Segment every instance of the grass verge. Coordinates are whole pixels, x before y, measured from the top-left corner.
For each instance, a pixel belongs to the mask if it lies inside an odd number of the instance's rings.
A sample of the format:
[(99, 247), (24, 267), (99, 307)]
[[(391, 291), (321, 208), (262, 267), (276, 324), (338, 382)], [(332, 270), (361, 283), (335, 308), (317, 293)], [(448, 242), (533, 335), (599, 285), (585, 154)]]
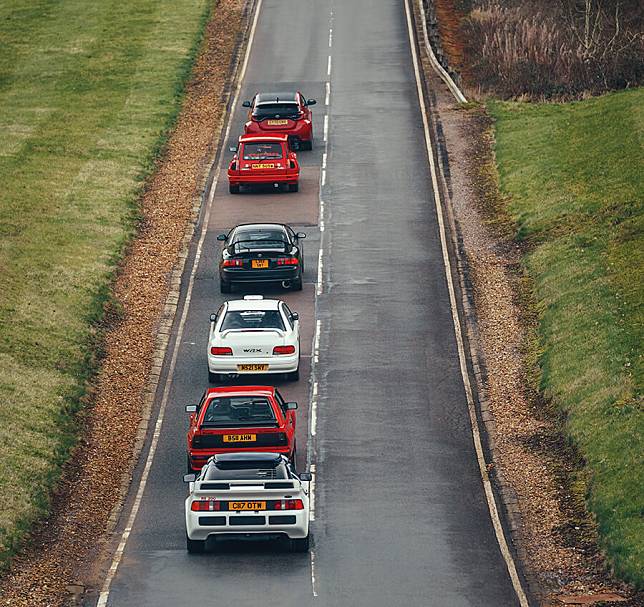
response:
[(47, 513), (51, 491), (77, 437), (75, 415), (82, 405), (88, 380), (93, 374), (100, 356), (96, 322), (102, 317), (116, 267), (138, 223), (137, 200), (179, 109), (181, 97), (212, 3), (205, 0), (137, 0), (125, 3), (115, 0), (90, 3), (74, 0), (8, 1), (0, 6), (0, 174), (3, 186), (0, 192), (0, 508), (0, 567), (4, 567), (34, 522)]
[(525, 243), (524, 265), (533, 282), (539, 317), (541, 389), (565, 415), (567, 433), (584, 458), (588, 475), (587, 502), (596, 517), (603, 549), (617, 574), (640, 589), (644, 588), (644, 494), (642, 381), (643, 305), (644, 265), (642, 152), (644, 88), (568, 104), (489, 103), (489, 108), (496, 122), (496, 151), (501, 188), (517, 228), (517, 239)]

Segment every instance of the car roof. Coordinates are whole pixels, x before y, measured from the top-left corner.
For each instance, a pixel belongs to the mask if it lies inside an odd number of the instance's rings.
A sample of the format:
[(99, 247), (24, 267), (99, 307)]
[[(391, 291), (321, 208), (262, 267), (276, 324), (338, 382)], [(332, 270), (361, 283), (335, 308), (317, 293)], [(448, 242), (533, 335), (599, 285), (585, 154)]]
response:
[(215, 396), (231, 396), (240, 394), (245, 395), (272, 396), (275, 392), (275, 387), (271, 386), (222, 386), (224, 387), (211, 388), (207, 389), (206, 397)]
[(279, 453), (267, 452), (244, 452), (240, 453), (234, 453), (218, 454), (214, 456), (212, 460), (217, 467), (221, 469), (231, 468), (232, 469), (249, 469), (258, 468), (275, 467), (284, 462), (284, 458)]
[(262, 310), (277, 310), (280, 302), (279, 300), (269, 299), (243, 299), (241, 300), (232, 300), (228, 301), (228, 311)]
[(257, 104), (265, 103), (288, 102), (294, 102), (298, 101), (296, 97), (297, 93), (296, 91), (283, 91), (281, 92), (276, 92), (258, 93), (256, 101)]
[(288, 139), (288, 135), (286, 134), (266, 136), (268, 135), (250, 135), (242, 135), (238, 138), (240, 143), (253, 142), (286, 142)]

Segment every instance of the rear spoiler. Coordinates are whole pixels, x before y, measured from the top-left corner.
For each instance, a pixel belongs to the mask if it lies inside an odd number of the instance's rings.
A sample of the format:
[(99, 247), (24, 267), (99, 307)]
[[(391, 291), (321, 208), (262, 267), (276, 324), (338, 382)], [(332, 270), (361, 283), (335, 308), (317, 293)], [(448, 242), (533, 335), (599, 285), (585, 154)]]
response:
[(205, 492), (228, 491), (255, 491), (260, 488), (266, 491), (273, 490), (278, 493), (282, 492), (286, 489), (296, 489), (304, 483), (310, 481), (312, 477), (310, 473), (300, 473), (301, 478), (277, 480), (269, 480), (265, 481), (259, 480), (210, 481), (194, 481), (196, 474), (188, 474), (184, 475), (184, 482), (194, 482), (194, 492), (200, 493)]
[(279, 329), (275, 328), (254, 328), (250, 329), (238, 328), (224, 330), (221, 334), (221, 338), (225, 339), (229, 333), (260, 332), (270, 332), (277, 333), (280, 337), (284, 337), (285, 332)]

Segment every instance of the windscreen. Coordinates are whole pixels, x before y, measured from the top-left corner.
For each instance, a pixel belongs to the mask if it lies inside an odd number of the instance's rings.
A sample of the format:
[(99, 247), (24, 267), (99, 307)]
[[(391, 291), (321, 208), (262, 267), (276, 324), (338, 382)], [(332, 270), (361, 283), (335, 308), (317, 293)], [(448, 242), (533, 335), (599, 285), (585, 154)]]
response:
[(221, 326), (220, 331), (232, 329), (250, 330), (255, 329), (278, 329), (284, 331), (285, 329), (281, 315), (278, 310), (250, 310), (248, 311), (230, 311), (226, 313)]
[(239, 424), (248, 425), (275, 422), (275, 415), (270, 402), (265, 397), (245, 396), (235, 396), (231, 397), (215, 397), (209, 401), (202, 422), (203, 426), (222, 427), (234, 427)]
[(206, 472), (205, 476), (202, 480), (260, 480), (278, 480), (291, 478), (284, 464), (280, 463), (279, 465), (273, 468), (261, 469), (262, 468), (240, 469), (220, 469), (215, 465), (209, 465)]
[(264, 103), (255, 107), (253, 113), (253, 117), (260, 120), (267, 118), (297, 118), (299, 115), (299, 106), (295, 103)]
[(257, 143), (243, 143), (243, 159), (248, 161), (255, 160), (282, 159), (283, 155), (282, 146), (280, 143), (272, 142), (261, 142)]

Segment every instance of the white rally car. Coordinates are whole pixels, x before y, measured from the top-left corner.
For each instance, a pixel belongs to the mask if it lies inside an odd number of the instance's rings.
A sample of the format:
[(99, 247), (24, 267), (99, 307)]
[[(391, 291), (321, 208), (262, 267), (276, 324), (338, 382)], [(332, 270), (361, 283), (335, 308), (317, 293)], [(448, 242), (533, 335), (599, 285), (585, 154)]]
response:
[(288, 540), (292, 551), (305, 552), (309, 550), (309, 485), (312, 478), (310, 473), (296, 474), (286, 456), (275, 453), (242, 452), (216, 455), (209, 459), (198, 475), (186, 474), (183, 480), (189, 483), (189, 494), (185, 502), (185, 516), (188, 553), (204, 552), (207, 541), (226, 540)]
[(242, 300), (227, 301), (220, 308), (218, 312), (210, 316), (210, 331), (208, 345), (208, 366), (210, 383), (226, 378), (233, 378), (247, 374), (286, 374), (289, 379), (295, 380), (299, 379), (300, 346), (299, 341), (299, 315), (292, 312), (282, 300), (265, 299), (260, 295), (248, 295)]

